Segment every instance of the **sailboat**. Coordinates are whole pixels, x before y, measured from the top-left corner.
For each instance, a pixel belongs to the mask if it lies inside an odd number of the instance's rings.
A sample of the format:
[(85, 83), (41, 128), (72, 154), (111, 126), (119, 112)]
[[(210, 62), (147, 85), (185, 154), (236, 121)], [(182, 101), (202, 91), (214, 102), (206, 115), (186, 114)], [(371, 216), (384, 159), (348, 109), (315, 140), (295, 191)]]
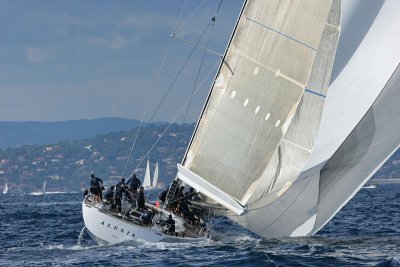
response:
[(31, 191), (30, 195), (34, 195), (37, 196), (46, 194), (46, 179), (43, 183), (42, 189), (38, 191), (32, 192)]
[(145, 174), (143, 184), (144, 189), (148, 189), (147, 190), (156, 188), (158, 180), (158, 175), (159, 171), (158, 162), (156, 164), (153, 176), (153, 179), (151, 179), (151, 175), (150, 170), (149, 159), (147, 162)]
[(146, 189), (152, 188), (151, 187), (151, 177), (149, 163), (149, 159), (147, 162), (145, 175), (144, 180), (142, 186)]
[[(342, 46), (337, 46), (341, 29), (341, 0), (272, 1), (248, 0), (244, 4), (183, 160), (177, 166), (178, 172), (171, 184), (164, 205), (158, 207), (149, 202), (145, 205), (165, 219), (170, 213), (177, 224), (176, 235), (167, 235), (157, 224), (143, 225), (138, 218), (134, 219), (109, 211), (104, 203), (95, 203), (87, 196), (82, 204), (84, 222), (92, 237), (100, 244), (110, 244), (136, 238), (151, 242), (189, 242), (210, 236), (206, 218), (222, 214), (262, 237), (288, 237), (313, 235), (328, 223), (397, 149), (400, 143), (400, 111), (397, 106), (400, 98), (397, 88), (400, 81), (400, 49), (399, 15), (400, 2), (392, 0), (373, 6), (370, 16), (350, 14), (344, 24)], [(192, 187), (199, 198), (190, 202), (190, 207), (199, 217), (201, 224), (189, 226), (184, 215), (172, 212), (182, 188)], [(345, 33), (351, 23), (363, 29), (355, 42), (346, 44), (354, 35)], [(356, 14), (364, 1), (354, 1), (343, 5)], [(336, 52), (346, 47), (352, 50), (335, 61), (335, 74), (331, 77)]]
[(8, 192), (8, 185), (7, 180), (6, 182), (3, 189), (3, 194), (7, 194)]

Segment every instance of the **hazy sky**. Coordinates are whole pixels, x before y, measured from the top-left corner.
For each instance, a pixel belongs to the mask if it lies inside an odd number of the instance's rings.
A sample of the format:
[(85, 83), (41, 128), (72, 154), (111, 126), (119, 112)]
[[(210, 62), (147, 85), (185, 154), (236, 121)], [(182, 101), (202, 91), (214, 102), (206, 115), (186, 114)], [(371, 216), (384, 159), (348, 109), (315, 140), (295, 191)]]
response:
[[(105, 117), (120, 117), (140, 119), (144, 110), (167, 44), (184, 2), (183, 0), (125, 0), (108, 1), (104, 0), (73, 0), (65, 1), (43, 0), (28, 1), (22, 0), (0, 0), (0, 121), (50, 121)], [(195, 76), (203, 53), (198, 49), (177, 83), (166, 100), (167, 105), (162, 107), (153, 120), (170, 121), (191, 94)], [(193, 47), (179, 40), (173, 39), (160, 78), (160, 85), (151, 99), (147, 119), (151, 116), (181, 66)], [(225, 0), (221, 7), (209, 46), (213, 50), (223, 53), (242, 3), (241, 0)], [(207, 0), (178, 34), (186, 39), (195, 42), (213, 15), (219, 3), (215, 0)], [(189, 121), (196, 120), (210, 85), (209, 78), (199, 94), (195, 96), (192, 107), (189, 111)], [(219, 57), (208, 53), (199, 76), (204, 77), (217, 62)], [(187, 19), (191, 12), (204, 2), (198, 0), (189, 0), (183, 12), (181, 22)], [(200, 43), (205, 46), (207, 37)], [(210, 77), (214, 78), (215, 70)], [(207, 30), (205, 37), (211, 32)]]

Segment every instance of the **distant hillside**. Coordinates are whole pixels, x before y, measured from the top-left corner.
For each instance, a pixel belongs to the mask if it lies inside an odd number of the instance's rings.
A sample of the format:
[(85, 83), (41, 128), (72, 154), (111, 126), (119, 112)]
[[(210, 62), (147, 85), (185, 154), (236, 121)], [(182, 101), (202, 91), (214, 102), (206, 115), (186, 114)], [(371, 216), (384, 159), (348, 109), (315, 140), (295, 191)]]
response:
[(30, 145), (53, 144), (62, 141), (70, 141), (93, 137), (100, 134), (105, 134), (129, 130), (139, 125), (139, 121), (131, 119), (117, 118), (101, 118), (99, 119), (88, 119), (53, 122), (0, 122), (0, 149), (13, 148), (23, 145)]
[[(73, 141), (65, 141), (44, 145), (25, 145), (15, 148), (0, 150), (0, 191), (7, 180), (10, 192), (27, 192), (38, 191), (46, 179), (48, 191), (78, 191), (88, 188), (91, 171), (103, 179), (106, 185), (116, 184), (122, 175), (128, 177), (132, 171), (136, 170), (139, 177), (143, 180), (147, 159), (150, 159), (150, 168), (153, 173), (157, 161), (160, 169), (159, 187), (163, 188), (175, 177), (177, 170), (176, 163), (181, 161), (194, 130), (194, 124), (172, 125), (167, 129), (167, 124), (153, 124), (146, 128), (142, 128), (138, 136), (137, 142), (133, 150), (133, 154), (129, 155), (139, 127), (126, 131), (121, 131)], [(400, 178), (400, 151), (397, 151), (381, 168), (374, 177), (382, 179), (391, 178)], [(163, 138), (159, 139), (163, 133)]]
[[(142, 180), (147, 159), (150, 159), (150, 166), (153, 173), (157, 161), (159, 165), (159, 186), (163, 187), (176, 176), (176, 163), (181, 161), (194, 128), (194, 124), (177, 125), (173, 123), (166, 132), (167, 124), (152, 124), (147, 129), (143, 127), (138, 135), (137, 143), (131, 156), (129, 156), (138, 128), (134, 128), (130, 131), (122, 131), (74, 141), (66, 141), (45, 145), (26, 145), (10, 149), (0, 150), (0, 190), (7, 180), (11, 192), (23, 192), (27, 193), (39, 190), (46, 179), (48, 191), (79, 191), (89, 186), (91, 172), (102, 178), (106, 185), (117, 184), (122, 174), (127, 178), (134, 169)], [(164, 138), (159, 139), (164, 132)]]

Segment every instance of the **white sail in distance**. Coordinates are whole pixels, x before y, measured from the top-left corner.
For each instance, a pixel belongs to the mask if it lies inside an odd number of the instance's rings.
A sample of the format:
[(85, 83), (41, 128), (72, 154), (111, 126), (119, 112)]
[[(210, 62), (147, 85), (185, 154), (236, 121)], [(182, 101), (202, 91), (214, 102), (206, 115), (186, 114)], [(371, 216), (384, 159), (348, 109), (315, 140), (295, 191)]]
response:
[(3, 189), (3, 194), (7, 194), (8, 192), (8, 183), (6, 182)]
[(46, 192), (46, 181), (47, 183), (46, 179), (43, 184), (42, 190), (43, 194)]
[(246, 1), (214, 84), (183, 163), (184, 167), (203, 179), (215, 188), (222, 191), (244, 205), (257, 187), (267, 166), (287, 131), (304, 93), (311, 71), (332, 2), (310, 0), (298, 2), (288, 1), (268, 1), (252, 0)]
[(158, 178), (159, 172), (159, 168), (158, 163), (157, 161), (155, 168), (154, 175), (153, 173), (152, 187), (155, 188), (157, 187)]
[(144, 178), (143, 185), (141, 185), (145, 188), (150, 188), (151, 186), (151, 177), (150, 173), (149, 160), (147, 162), (145, 175)]

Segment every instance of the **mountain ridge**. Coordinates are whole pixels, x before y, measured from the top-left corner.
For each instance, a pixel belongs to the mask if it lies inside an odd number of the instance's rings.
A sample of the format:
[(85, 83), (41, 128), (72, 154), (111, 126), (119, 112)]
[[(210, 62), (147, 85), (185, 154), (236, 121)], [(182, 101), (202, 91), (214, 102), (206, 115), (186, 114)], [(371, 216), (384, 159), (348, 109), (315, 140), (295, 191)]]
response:
[(0, 121), (0, 149), (15, 148), (24, 145), (34, 145), (53, 144), (62, 141), (70, 141), (93, 137), (99, 134), (106, 134), (116, 132), (129, 130), (139, 125), (140, 121), (133, 119), (110, 117), (105, 117), (105, 118), (73, 120), (63, 121)]

